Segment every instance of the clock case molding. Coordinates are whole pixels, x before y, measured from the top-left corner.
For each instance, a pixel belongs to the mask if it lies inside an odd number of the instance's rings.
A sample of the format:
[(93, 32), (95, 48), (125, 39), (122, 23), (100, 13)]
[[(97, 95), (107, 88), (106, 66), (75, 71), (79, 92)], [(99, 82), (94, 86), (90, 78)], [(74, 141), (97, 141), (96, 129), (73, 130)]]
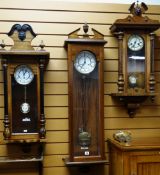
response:
[[(69, 75), (68, 73), (69, 81), (69, 139), (70, 137), (69, 146), (69, 158), (63, 158), (64, 161), (67, 166), (79, 166), (105, 163), (104, 140), (104, 102), (103, 98), (104, 94), (103, 68), (104, 50), (104, 45), (106, 42), (103, 35), (94, 29), (92, 29), (93, 34), (91, 35), (88, 34), (88, 25), (85, 23), (83, 27), (84, 33), (80, 35), (80, 28), (70, 33), (67, 40), (65, 40), (65, 48), (67, 49), (68, 57), (68, 63)], [(74, 66), (74, 62), (77, 54), (85, 50), (86, 50), (94, 54), (96, 58), (97, 65), (94, 71), (87, 75), (79, 73)], [(86, 132), (79, 133), (79, 126), (80, 118), (85, 118), (88, 127), (84, 129)], [(78, 137), (80, 141), (80, 135), (85, 139), (89, 142), (91, 142), (89, 146), (88, 145), (89, 149), (85, 150), (87, 148), (81, 149), (84, 146), (80, 146), (80, 143), (78, 143)], [(89, 104), (89, 107), (84, 106), (82, 107), (80, 101), (87, 102), (84, 104)], [(86, 114), (87, 112), (82, 113), (85, 107), (89, 109), (88, 114)], [(93, 80), (93, 74), (96, 74), (98, 80)], [(98, 106), (94, 106), (95, 101), (97, 101)], [(90, 155), (85, 155), (85, 151)], [(87, 138), (83, 135), (88, 134)], [(97, 140), (97, 141), (93, 139), (94, 136)], [(92, 130), (92, 133), (89, 131)], [(79, 107), (75, 106), (78, 105)]]
[[(118, 87), (118, 92), (116, 93), (112, 93), (111, 96), (113, 97), (117, 97), (122, 101), (123, 101), (128, 110), (128, 113), (130, 117), (134, 117), (137, 108), (139, 108), (140, 104), (146, 100), (148, 98), (149, 98), (153, 101), (156, 94), (155, 91), (155, 84), (154, 65), (154, 61), (155, 35), (154, 31), (155, 31), (160, 28), (160, 24), (158, 20), (153, 20), (147, 17), (148, 16), (143, 16), (143, 13), (148, 10), (148, 8), (145, 3), (138, 4), (138, 1), (136, 5), (136, 3), (131, 4), (129, 10), (132, 15), (128, 15), (126, 18), (122, 19), (117, 19), (110, 28), (111, 32), (118, 40), (118, 83), (117, 81)], [(146, 59), (145, 64), (145, 92), (136, 92), (136, 90), (135, 89), (133, 93), (128, 92), (127, 82), (128, 84), (127, 75), (127, 45), (126, 41), (128, 36), (132, 34), (137, 34), (143, 36), (145, 44), (145, 55)]]
[[(31, 40), (37, 36), (33, 31), (30, 25), (26, 24), (22, 25), (18, 24), (14, 24), (8, 34), (9, 37), (13, 39), (14, 43), (10, 50), (4, 50), (5, 45), (3, 42), (1, 45), (2, 49), (0, 51), (1, 60), (3, 68), (4, 88), (4, 130), (3, 134), (4, 136), (4, 140), (9, 143), (15, 142), (22, 143), (41, 142), (45, 141), (45, 136), (46, 132), (45, 127), (44, 101), (44, 72), (45, 68), (48, 63), (49, 59), (49, 52), (44, 51), (44, 45), (42, 42), (39, 46), (40, 50), (35, 50), (31, 45)], [(37, 116), (31, 115), (36, 118), (35, 121), (37, 123), (32, 123), (31, 129), (32, 131), (28, 133), (19, 132), (18, 128), (21, 127), (22, 123), (20, 125), (17, 121), (17, 116), (14, 110), (17, 111), (17, 105), (18, 101), (15, 101), (15, 104), (12, 104), (12, 99), (15, 94), (12, 94), (13, 76), (15, 69), (18, 65), (29, 65), (32, 69), (33, 72), (36, 79), (32, 89), (36, 94), (32, 93), (30, 98), (35, 98), (29, 100), (33, 101), (36, 97), (35, 103), (30, 107), (35, 108)], [(13, 121), (15, 126), (15, 133), (13, 133)], [(16, 96), (21, 93), (19, 90), (17, 95)]]

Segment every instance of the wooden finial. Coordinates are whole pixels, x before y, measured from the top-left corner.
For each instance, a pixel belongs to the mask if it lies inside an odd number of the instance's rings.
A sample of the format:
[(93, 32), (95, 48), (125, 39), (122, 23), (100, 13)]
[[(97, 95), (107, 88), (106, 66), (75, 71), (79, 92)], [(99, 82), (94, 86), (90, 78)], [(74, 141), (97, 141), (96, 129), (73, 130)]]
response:
[(86, 22), (83, 26), (83, 28), (85, 35), (87, 34), (89, 27), (87, 23)]
[(41, 42), (39, 45), (39, 47), (42, 49), (40, 50), (44, 50), (45, 45), (42, 39)]
[(3, 39), (0, 45), (0, 46), (4, 51), (5, 46), (6, 46), (4, 42), (4, 41)]

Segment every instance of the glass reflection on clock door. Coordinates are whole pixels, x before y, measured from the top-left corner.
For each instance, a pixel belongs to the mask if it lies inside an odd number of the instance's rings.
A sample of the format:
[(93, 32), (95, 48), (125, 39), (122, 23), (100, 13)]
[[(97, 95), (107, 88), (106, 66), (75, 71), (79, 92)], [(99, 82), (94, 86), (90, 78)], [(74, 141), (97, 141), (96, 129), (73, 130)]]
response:
[(139, 35), (131, 35), (128, 40), (128, 50), (127, 48), (128, 62), (127, 66), (128, 74), (128, 88), (137, 88), (144, 89), (145, 85), (145, 59), (145, 45), (143, 37)]

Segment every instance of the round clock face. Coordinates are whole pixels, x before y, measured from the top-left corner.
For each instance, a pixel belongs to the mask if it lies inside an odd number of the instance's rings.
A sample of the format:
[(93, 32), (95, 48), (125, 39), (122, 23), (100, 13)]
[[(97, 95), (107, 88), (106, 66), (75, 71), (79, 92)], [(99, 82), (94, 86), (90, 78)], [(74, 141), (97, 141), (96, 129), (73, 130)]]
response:
[(142, 37), (139, 35), (131, 35), (128, 40), (128, 48), (133, 51), (138, 51), (142, 49), (144, 45), (144, 41)]
[(21, 65), (17, 67), (14, 73), (14, 77), (17, 83), (21, 84), (22, 85), (27, 85), (31, 83), (34, 77), (34, 75), (31, 69), (32, 68), (30, 68), (26, 65)]
[(94, 54), (92, 52), (88, 51), (81, 51), (76, 57), (75, 59), (74, 66), (76, 70), (80, 73), (84, 74), (88, 74), (92, 72), (95, 69), (96, 65), (96, 58)]
[(30, 105), (27, 103), (25, 102), (21, 104), (20, 108), (21, 112), (25, 114), (29, 112), (30, 110)]

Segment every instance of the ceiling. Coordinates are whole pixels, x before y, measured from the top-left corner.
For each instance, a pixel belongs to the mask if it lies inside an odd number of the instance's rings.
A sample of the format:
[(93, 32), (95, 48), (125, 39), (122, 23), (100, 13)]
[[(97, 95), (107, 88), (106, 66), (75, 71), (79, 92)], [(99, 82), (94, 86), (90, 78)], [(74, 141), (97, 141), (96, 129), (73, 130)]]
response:
[[(110, 0), (48, 0), (51, 1), (58, 1), (73, 2), (83, 2), (98, 3), (108, 3), (123, 4), (130, 4), (137, 1), (132, 0), (114, 0), (116, 1)], [(160, 5), (160, 0), (139, 0), (139, 2), (143, 2), (148, 5)]]

